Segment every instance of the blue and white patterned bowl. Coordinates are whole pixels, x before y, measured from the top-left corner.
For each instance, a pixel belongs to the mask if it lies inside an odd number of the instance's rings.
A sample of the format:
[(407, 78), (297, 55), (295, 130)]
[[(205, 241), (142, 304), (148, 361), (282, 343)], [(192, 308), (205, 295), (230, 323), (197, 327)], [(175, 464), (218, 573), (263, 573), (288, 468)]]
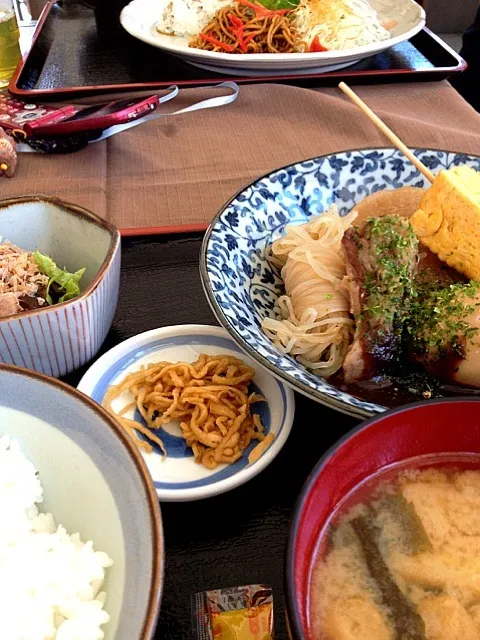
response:
[[(253, 183), (236, 194), (215, 217), (206, 234), (202, 248), (200, 269), (203, 286), (209, 302), (220, 323), (226, 328), (237, 343), (253, 358), (273, 374), (307, 396), (348, 414), (363, 418), (384, 411), (385, 407), (358, 399), (334, 386), (307, 370), (294, 359), (281, 353), (262, 332), (261, 320), (270, 314), (277, 297), (283, 293), (283, 285), (278, 271), (265, 259), (265, 249), (283, 234), (287, 223), (305, 223), (310, 217), (326, 210), (330, 204), (336, 203), (341, 214), (349, 212), (354, 205), (370, 194), (382, 190), (399, 188), (404, 186), (427, 187), (426, 180), (397, 149), (386, 148), (349, 151), (315, 158), (277, 170)], [(456, 165), (466, 164), (480, 170), (480, 158), (438, 150), (415, 150), (415, 154), (434, 172)]]
[[(201, 353), (234, 355), (241, 358), (256, 370), (254, 389), (267, 400), (255, 404), (254, 411), (259, 413), (266, 432), (275, 434), (275, 440), (253, 464), (248, 464), (248, 455), (257, 443), (252, 443), (237, 462), (211, 470), (195, 462), (191, 448), (185, 444), (179, 424), (175, 421), (165, 425), (158, 434), (166, 448), (168, 458), (164, 458), (159, 447), (155, 444), (152, 452), (143, 455), (153, 479), (158, 497), (164, 501), (191, 501), (213, 496), (232, 489), (244, 483), (262, 471), (275, 457), (286, 441), (292, 425), (294, 413), (294, 394), (289, 388), (245, 356), (223, 328), (203, 325), (178, 325), (145, 332), (127, 340), (103, 355), (87, 372), (78, 385), (79, 389), (101, 405), (109, 385), (117, 384), (129, 373), (139, 370), (141, 366), (156, 362), (194, 362)], [(120, 410), (133, 400), (127, 393), (114, 400), (113, 409)], [(142, 422), (140, 414), (132, 409), (124, 415)]]

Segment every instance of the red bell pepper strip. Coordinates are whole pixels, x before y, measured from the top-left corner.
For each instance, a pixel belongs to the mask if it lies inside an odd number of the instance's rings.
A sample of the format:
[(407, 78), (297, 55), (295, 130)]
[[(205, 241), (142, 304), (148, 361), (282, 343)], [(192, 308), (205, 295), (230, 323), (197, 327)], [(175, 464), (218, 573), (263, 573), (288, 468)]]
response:
[(244, 24), (242, 20), (237, 16), (229, 12), (228, 16), (231, 23), (234, 28), (238, 29), (242, 29), (244, 28)]
[(324, 52), (329, 50), (323, 46), (320, 42), (318, 36), (315, 36), (310, 47), (310, 52)]
[(247, 53), (247, 45), (251, 38), (249, 37), (248, 41), (245, 40), (244, 33), (244, 28), (245, 26), (242, 20), (233, 14), (228, 14), (231, 25), (228, 29), (234, 34), (238, 41), (238, 45), (243, 53)]
[(200, 33), (200, 37), (214, 46), (220, 48), (229, 53), (233, 52), (234, 48), (234, 47), (226, 43), (224, 43), (217, 39), (212, 36), (206, 34)]

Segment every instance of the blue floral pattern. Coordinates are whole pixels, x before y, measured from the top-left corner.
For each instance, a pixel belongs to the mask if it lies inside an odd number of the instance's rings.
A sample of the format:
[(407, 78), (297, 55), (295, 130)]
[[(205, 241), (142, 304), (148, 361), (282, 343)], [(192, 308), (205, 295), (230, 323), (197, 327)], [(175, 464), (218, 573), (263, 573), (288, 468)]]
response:
[[(405, 186), (426, 187), (426, 180), (397, 149), (370, 149), (323, 156), (280, 169), (250, 185), (234, 197), (214, 219), (205, 237), (201, 259), (201, 276), (208, 299), (218, 319), (242, 348), (258, 361), (299, 391), (326, 404), (355, 416), (364, 417), (384, 411), (385, 407), (363, 401), (333, 386), (275, 348), (261, 330), (261, 320), (270, 314), (277, 297), (284, 292), (279, 272), (266, 260), (266, 248), (276, 239), (282, 235), (287, 224), (305, 222), (312, 216), (323, 212), (334, 202), (342, 215), (350, 211), (354, 205), (371, 193)], [(480, 158), (437, 150), (415, 150), (415, 154), (434, 172), (456, 165), (467, 164), (480, 171)]]

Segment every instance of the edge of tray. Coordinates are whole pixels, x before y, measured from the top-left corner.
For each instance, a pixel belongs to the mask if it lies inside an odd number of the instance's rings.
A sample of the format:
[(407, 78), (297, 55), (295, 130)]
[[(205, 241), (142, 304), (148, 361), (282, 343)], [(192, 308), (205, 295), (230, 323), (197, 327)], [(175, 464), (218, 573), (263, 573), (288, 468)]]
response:
[(382, 76), (393, 79), (411, 75), (440, 76), (439, 79), (464, 71), (467, 67), (467, 63), (446, 43), (429, 29), (425, 27), (420, 33), (424, 33), (434, 40), (457, 61), (457, 66), (437, 67), (429, 70), (415, 71), (408, 69), (400, 69), (392, 71), (376, 70), (352, 72), (347, 70), (322, 74), (309, 74), (300, 76), (288, 74), (283, 76), (254, 78), (248, 76), (233, 78), (228, 76), (195, 80), (122, 84), (96, 85), (50, 89), (24, 89), (17, 86), (18, 81), (28, 63), (29, 56), (57, 0), (48, 0), (41, 14), (34, 33), (29, 51), (23, 55), (8, 86), (8, 91), (17, 98), (32, 99), (43, 97), (48, 99), (63, 98), (67, 96), (84, 96), (98, 93), (125, 92), (148, 90), (161, 90), (172, 84), (176, 84), (180, 87), (188, 87), (203, 86), (232, 79), (239, 84), (266, 82), (305, 81), (324, 78), (329, 79), (350, 77), (356, 77), (363, 80), (370, 78), (374, 79)]
[(194, 224), (158, 226), (125, 228), (120, 228), (120, 233), (122, 237), (150, 236), (151, 235), (168, 235), (194, 233), (202, 233), (206, 231), (210, 223), (194, 223)]

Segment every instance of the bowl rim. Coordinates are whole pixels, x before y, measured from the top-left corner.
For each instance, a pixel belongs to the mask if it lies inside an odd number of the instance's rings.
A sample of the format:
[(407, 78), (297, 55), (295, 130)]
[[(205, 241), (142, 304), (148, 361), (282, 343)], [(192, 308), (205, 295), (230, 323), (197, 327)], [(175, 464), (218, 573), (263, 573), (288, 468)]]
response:
[[(238, 470), (228, 477), (195, 487), (181, 488), (156, 487), (155, 483), (161, 481), (153, 477), (154, 486), (159, 500), (166, 502), (190, 502), (204, 500), (233, 490), (245, 484), (264, 471), (274, 460), (286, 444), (293, 426), (295, 410), (295, 397), (291, 387), (264, 370), (265, 377), (270, 376), (278, 386), (280, 393), (284, 392), (283, 420), (279, 421), (280, 429), (273, 442), (255, 462)], [(209, 336), (224, 339), (236, 347), (236, 344), (229, 333), (222, 326), (197, 324), (179, 324), (155, 328), (135, 335), (116, 345), (91, 364), (76, 387), (90, 398), (98, 382), (108, 369), (105, 364), (111, 360), (116, 361), (125, 350), (129, 351), (133, 347), (140, 353), (152, 342), (174, 336), (181, 338), (187, 343), (190, 337), (201, 338)], [(248, 356), (255, 368), (263, 369), (254, 358)], [(265, 402), (271, 407), (271, 400), (266, 393)], [(136, 368), (142, 357), (134, 359)]]
[(295, 596), (295, 544), (304, 507), (311, 490), (322, 470), (336, 452), (349, 440), (354, 436), (381, 421), (388, 419), (392, 416), (416, 410), (427, 406), (435, 405), (469, 403), (480, 404), (480, 397), (452, 397), (450, 398), (439, 398), (411, 403), (386, 411), (356, 425), (350, 429), (332, 444), (319, 459), (307, 477), (294, 504), (290, 521), (288, 538), (285, 555), (284, 583), (285, 603), (288, 621), (292, 636), (290, 640), (309, 640), (300, 625), (300, 617)]
[(74, 216), (84, 219), (93, 224), (106, 230), (110, 236), (110, 244), (106, 255), (103, 261), (87, 289), (74, 298), (67, 301), (5, 317), (0, 319), (0, 324), (22, 319), (26, 317), (30, 317), (50, 311), (71, 306), (78, 302), (86, 299), (96, 290), (112, 262), (121, 241), (121, 235), (119, 230), (108, 221), (103, 219), (91, 211), (72, 202), (63, 200), (55, 196), (51, 196), (40, 194), (28, 195), (4, 199), (0, 199), (0, 216), (2, 210), (12, 206), (33, 203), (46, 202), (68, 211)]
[[(343, 401), (331, 396), (285, 374), (274, 366), (266, 357), (260, 354), (241, 337), (228, 321), (216, 300), (210, 282), (206, 260), (207, 251), (213, 231), (221, 217), (229, 206), (247, 189), (268, 178), (273, 174), (304, 163), (339, 155), (358, 152), (390, 151), (398, 153), (398, 149), (389, 145), (383, 146), (373, 146), (351, 148), (313, 156), (286, 164), (268, 171), (240, 187), (222, 206), (212, 219), (204, 235), (199, 258), (199, 268), (202, 287), (210, 307), (219, 323), (228, 331), (232, 338), (245, 352), (273, 375), (298, 392), (326, 406), (356, 418), (365, 419), (374, 418), (386, 412), (389, 408), (369, 402), (378, 408), (376, 412), (355, 405), (346, 405)], [(480, 160), (480, 154), (448, 150), (429, 146), (427, 147), (412, 147), (412, 152), (437, 152), (448, 154), (462, 155)], [(360, 402), (367, 403), (360, 398)], [(406, 157), (405, 162), (409, 162)]]
[(101, 418), (105, 426), (109, 427), (124, 444), (126, 451), (139, 474), (146, 494), (151, 528), (153, 565), (152, 570), (152, 579), (149, 589), (149, 595), (145, 619), (139, 640), (152, 640), (155, 632), (163, 592), (165, 563), (165, 553), (163, 525), (159, 502), (148, 470), (140, 454), (127, 434), (117, 422), (99, 405), (86, 395), (62, 381), (50, 377), (35, 371), (11, 365), (0, 363), (0, 372), (5, 371), (14, 375), (31, 378), (45, 384), (55, 387), (59, 390), (84, 404)]

